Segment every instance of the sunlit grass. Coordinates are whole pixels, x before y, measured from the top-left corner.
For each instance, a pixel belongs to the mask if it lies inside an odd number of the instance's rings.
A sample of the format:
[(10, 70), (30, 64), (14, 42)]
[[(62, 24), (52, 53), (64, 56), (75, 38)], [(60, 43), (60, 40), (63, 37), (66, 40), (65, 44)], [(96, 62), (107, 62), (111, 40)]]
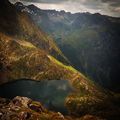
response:
[(78, 71), (71, 66), (64, 65), (64, 64), (57, 60), (53, 57), (49, 55), (48, 54), (49, 59), (53, 62), (61, 66), (62, 67), (64, 67), (66, 69), (77, 73)]
[(21, 46), (31, 48), (35, 48), (37, 47), (32, 44), (32, 43), (22, 40), (17, 40), (15, 41), (21, 45)]

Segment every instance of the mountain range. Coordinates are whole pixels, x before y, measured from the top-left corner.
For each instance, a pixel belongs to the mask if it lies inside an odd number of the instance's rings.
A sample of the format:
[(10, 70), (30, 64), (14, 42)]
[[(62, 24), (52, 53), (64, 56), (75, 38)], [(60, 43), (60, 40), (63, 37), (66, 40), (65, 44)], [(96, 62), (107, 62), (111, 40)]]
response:
[(71, 14), (70, 12), (51, 10), (44, 10), (40, 9), (33, 5), (30, 5), (26, 6), (19, 2), (15, 4), (15, 5), (18, 10), (29, 14), (29, 15), (35, 23), (52, 37), (60, 48), (65, 56), (67, 57), (72, 66), (73, 66), (89, 78), (102, 86), (109, 89), (113, 91), (119, 92), (120, 91), (119, 87), (120, 81), (119, 70), (120, 72), (120, 62), (119, 64), (120, 58), (120, 18), (118, 18), (102, 15), (98, 13), (93, 14), (89, 13), (79, 13)]

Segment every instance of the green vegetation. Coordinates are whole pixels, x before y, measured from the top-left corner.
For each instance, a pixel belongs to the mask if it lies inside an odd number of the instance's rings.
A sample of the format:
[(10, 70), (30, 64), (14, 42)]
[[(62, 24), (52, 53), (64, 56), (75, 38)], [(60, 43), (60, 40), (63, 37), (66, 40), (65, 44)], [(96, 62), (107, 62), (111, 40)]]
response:
[(64, 68), (77, 73), (79, 72), (71, 66), (69, 66), (65, 65), (53, 57), (51, 56), (47, 56), (51, 59), (50, 60)]

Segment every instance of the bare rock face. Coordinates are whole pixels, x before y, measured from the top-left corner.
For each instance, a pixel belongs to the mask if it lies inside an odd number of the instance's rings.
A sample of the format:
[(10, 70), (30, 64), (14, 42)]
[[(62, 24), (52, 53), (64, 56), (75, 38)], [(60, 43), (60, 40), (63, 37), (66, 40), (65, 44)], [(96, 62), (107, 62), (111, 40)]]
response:
[(31, 98), (16, 96), (18, 97), (16, 97), (12, 100), (8, 102), (7, 101), (6, 99), (1, 98), (0, 101), (0, 120), (39, 120), (37, 119), (42, 120), (42, 119), (49, 120), (69, 120), (65, 118), (64, 117), (61, 113), (57, 112), (59, 113), (57, 113), (46, 110), (41, 104), (40, 102), (34, 101), (30, 99)]
[(46, 112), (46, 109), (41, 105), (42, 104), (38, 102), (34, 102), (32, 101), (29, 105), (29, 107), (30, 109), (40, 113), (45, 112)]
[(10, 105), (21, 106), (28, 108), (29, 103), (32, 101), (32, 100), (26, 97), (22, 97), (18, 96), (14, 98), (10, 103)]
[(41, 103), (36, 101), (31, 100), (30, 98), (17, 96), (18, 97), (16, 97), (12, 100), (11, 101), (9, 100), (3, 99), (5, 98), (0, 98), (0, 120), (102, 120), (95, 116), (89, 115), (84, 116), (80, 118), (75, 118), (71, 116), (63, 116), (60, 112), (54, 113), (56, 112), (49, 111), (43, 107)]

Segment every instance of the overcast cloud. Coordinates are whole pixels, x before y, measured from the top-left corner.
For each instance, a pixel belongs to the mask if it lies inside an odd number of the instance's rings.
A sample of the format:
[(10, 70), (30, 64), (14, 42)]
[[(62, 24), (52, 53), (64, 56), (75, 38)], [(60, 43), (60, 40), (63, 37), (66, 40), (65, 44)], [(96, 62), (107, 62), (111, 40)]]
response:
[(18, 1), (23, 2), (23, 3), (28, 5), (29, 4), (33, 4), (42, 9), (49, 9), (64, 10), (68, 12), (76, 13), (77, 12), (86, 12), (95, 13), (99, 13), (112, 16), (119, 17), (120, 17), (120, 0), (9, 0), (12, 2), (16, 2)]

